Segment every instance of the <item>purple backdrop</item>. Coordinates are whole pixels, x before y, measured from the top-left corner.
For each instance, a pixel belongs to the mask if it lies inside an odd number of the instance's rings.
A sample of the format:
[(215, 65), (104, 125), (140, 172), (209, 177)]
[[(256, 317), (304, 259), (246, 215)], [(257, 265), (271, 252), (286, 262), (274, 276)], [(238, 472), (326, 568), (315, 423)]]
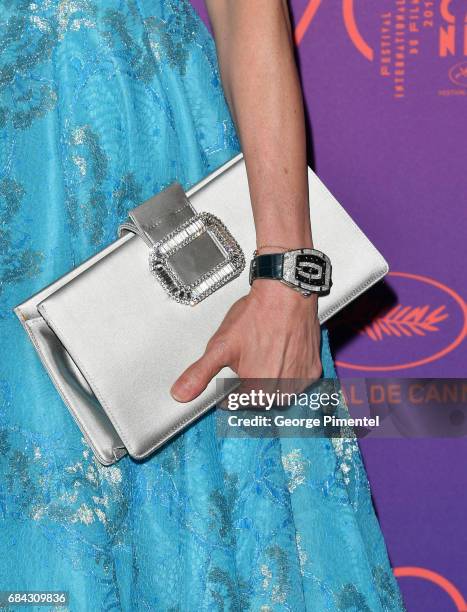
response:
[[(340, 376), (465, 377), (466, 345), (465, 258), (467, 172), (466, 165), (467, 113), (467, 28), (461, 26), (467, 18), (467, 0), (292, 0), (302, 77), (313, 140), (315, 170), (385, 255), (393, 271), (388, 280), (343, 313), (331, 326)], [(467, 597), (467, 533), (465, 517), (467, 490), (465, 440), (363, 440), (362, 448), (387, 545), (409, 611), (464, 610)], [(206, 18), (202, 0), (192, 0), (197, 9)]]

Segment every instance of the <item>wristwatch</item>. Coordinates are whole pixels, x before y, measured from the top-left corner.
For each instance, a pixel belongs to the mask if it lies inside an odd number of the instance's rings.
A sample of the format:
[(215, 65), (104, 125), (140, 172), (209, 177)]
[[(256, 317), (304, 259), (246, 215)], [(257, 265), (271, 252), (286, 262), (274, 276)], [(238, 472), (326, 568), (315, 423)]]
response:
[(251, 261), (250, 268), (250, 285), (257, 279), (261, 278), (277, 280), (308, 297), (313, 293), (324, 294), (329, 292), (332, 284), (331, 278), (332, 268), (329, 257), (322, 252), (315, 249), (305, 248), (278, 253), (255, 255)]

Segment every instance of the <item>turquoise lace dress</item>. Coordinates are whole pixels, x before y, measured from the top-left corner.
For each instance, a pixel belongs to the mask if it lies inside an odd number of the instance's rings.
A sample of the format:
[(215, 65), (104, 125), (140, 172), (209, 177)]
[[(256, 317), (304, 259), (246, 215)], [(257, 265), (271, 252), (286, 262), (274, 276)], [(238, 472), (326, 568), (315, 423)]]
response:
[[(113, 240), (128, 210), (177, 179), (187, 188), (237, 153), (240, 147), (223, 96), (212, 38), (185, 0), (4, 0), (0, 6), (0, 310), (1, 340), (0, 407), (0, 590), (69, 590), (71, 611), (295, 611), (391, 611), (403, 609), (372, 503), (358, 447), (354, 440), (271, 439), (223, 440), (216, 438), (214, 414), (210, 414), (147, 461), (138, 464), (127, 458), (106, 469), (97, 463), (54, 389), (11, 308)], [(322, 356), (326, 376), (334, 375), (327, 337), (323, 331)]]

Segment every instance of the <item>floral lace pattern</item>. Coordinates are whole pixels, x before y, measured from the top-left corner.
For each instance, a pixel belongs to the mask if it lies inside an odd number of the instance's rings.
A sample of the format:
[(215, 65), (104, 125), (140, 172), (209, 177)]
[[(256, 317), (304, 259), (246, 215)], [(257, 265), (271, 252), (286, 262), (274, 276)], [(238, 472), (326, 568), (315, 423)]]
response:
[[(176, 179), (187, 188), (237, 153), (240, 148), (222, 91), (213, 42), (186, 0), (6, 0), (0, 7), (0, 321), (2, 340), (0, 375), (0, 590), (68, 590), (71, 603), (55, 610), (262, 611), (394, 611), (403, 609), (372, 503), (365, 471), (355, 439), (224, 439), (216, 437), (216, 415), (212, 412), (145, 462), (134, 462), (127, 457), (107, 469), (96, 462), (54, 389), (13, 313), (12, 307), (114, 239), (118, 225), (130, 209)], [(335, 375), (325, 330), (322, 345), (325, 375)]]

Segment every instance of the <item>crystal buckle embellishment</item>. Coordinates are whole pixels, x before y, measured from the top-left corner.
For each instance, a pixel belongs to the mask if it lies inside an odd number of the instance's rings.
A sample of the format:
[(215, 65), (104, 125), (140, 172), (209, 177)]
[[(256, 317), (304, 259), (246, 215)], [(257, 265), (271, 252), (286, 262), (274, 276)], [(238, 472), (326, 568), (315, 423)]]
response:
[[(166, 236), (160, 241), (154, 245), (149, 254), (149, 268), (151, 272), (157, 279), (170, 297), (180, 303), (194, 306), (231, 280), (239, 276), (245, 267), (245, 259), (242, 249), (222, 222), (215, 216), (209, 213), (201, 213), (195, 215)], [(189, 284), (183, 282), (170, 262), (170, 258), (174, 253), (207, 232), (224, 254), (224, 260), (215, 266), (208, 272), (200, 276), (196, 281)]]

